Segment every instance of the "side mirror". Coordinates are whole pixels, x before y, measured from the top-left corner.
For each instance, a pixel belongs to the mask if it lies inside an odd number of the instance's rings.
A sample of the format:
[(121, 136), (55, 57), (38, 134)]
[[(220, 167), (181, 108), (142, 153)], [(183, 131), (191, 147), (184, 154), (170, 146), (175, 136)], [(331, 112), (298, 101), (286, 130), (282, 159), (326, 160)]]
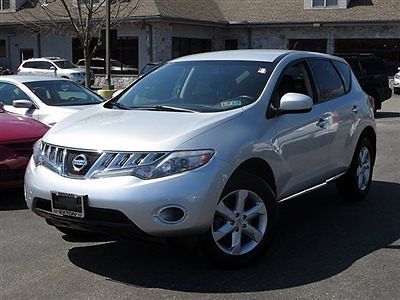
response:
[(400, 71), (400, 67), (398, 67), (398, 71)]
[(48, 69), (55, 71), (56, 71), (56, 70), (55, 66), (50, 66), (50, 68)]
[(4, 105), (1, 101), (0, 103), (0, 113), (3, 112), (4, 112)]
[(302, 94), (298, 93), (287, 93), (281, 98), (279, 112), (281, 114), (293, 114), (310, 112), (312, 110), (313, 106), (313, 102), (312, 98), (307, 95)]
[(14, 100), (13, 102), (13, 106), (16, 108), (25, 108), (30, 109), (35, 108), (35, 106), (31, 101), (27, 100)]

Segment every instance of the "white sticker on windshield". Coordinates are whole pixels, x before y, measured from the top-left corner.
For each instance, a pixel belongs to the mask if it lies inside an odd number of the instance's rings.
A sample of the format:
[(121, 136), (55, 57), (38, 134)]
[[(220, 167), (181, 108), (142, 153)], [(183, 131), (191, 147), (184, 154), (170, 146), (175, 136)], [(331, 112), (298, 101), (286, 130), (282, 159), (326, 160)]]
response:
[(243, 103), (239, 100), (234, 100), (232, 101), (227, 101), (221, 102), (221, 107), (239, 106), (243, 105), (241, 104)]
[(267, 73), (267, 69), (265, 68), (260, 67), (258, 70), (258, 73), (261, 74), (266, 74)]

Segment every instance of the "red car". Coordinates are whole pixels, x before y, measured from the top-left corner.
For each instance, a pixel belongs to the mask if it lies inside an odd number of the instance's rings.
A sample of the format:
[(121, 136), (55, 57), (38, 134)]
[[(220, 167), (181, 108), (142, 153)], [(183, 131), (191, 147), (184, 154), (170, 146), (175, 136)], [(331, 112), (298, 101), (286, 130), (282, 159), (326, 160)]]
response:
[(35, 120), (5, 111), (2, 103), (0, 101), (0, 189), (16, 187), (22, 185), (25, 170), (33, 151), (33, 144), (46, 133), (49, 127)]

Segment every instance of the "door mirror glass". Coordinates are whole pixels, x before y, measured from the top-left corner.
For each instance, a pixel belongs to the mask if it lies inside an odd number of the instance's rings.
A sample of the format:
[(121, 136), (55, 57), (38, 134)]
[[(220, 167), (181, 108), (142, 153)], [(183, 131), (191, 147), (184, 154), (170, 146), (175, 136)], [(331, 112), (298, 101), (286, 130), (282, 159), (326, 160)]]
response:
[(298, 93), (287, 93), (281, 98), (280, 102), (280, 106), (279, 110), (280, 114), (291, 113), (303, 113), (310, 112), (312, 109), (313, 105), (313, 101), (311, 97), (310, 96)]
[(27, 100), (14, 100), (13, 102), (13, 106), (16, 108), (26, 108), (28, 109), (35, 108), (35, 106), (31, 101)]

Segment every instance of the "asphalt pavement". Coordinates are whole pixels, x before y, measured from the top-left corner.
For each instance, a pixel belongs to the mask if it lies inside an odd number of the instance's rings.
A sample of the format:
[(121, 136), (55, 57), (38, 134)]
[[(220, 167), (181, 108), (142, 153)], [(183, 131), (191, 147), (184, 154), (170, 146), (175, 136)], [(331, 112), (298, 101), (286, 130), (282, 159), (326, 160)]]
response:
[(215, 267), (187, 248), (135, 241), (110, 241), (100, 236), (77, 240), (71, 239), (56, 230), (26, 208), (21, 189), (0, 193), (0, 299), (111, 299), (196, 298), (207, 299), (216, 297), (234, 299), (250, 298), (289, 299), (297, 298), (302, 299), (400, 299), (400, 96), (395, 96), (384, 104), (383, 110), (377, 114), (378, 134), (378, 151), (373, 184), (366, 200), (359, 203), (347, 203), (341, 200), (333, 186), (284, 203), (280, 208), (281, 217), (279, 231), (273, 245), (257, 264), (237, 270), (222, 270)]

